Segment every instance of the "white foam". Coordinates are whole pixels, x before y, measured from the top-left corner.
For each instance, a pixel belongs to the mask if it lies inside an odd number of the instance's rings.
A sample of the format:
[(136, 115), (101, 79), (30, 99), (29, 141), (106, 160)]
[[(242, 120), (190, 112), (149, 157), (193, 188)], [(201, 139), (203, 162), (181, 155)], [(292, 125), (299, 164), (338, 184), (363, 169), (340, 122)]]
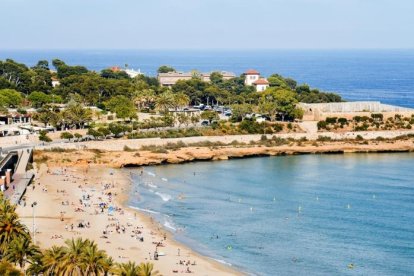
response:
[(163, 182), (164, 181), (167, 182), (169, 180), (166, 178), (161, 178)]
[(156, 175), (156, 174), (151, 172), (147, 172), (147, 174), (152, 176), (155, 177)]
[(148, 183), (147, 186), (148, 186), (155, 189), (159, 187), (151, 183)]
[(129, 206), (129, 208), (137, 210), (144, 212), (150, 213), (153, 214), (161, 214), (158, 212), (147, 209), (139, 208), (140, 207)]
[(174, 231), (178, 230), (170, 224), (172, 223), (169, 223), (167, 220), (164, 224), (165, 227), (170, 229)]
[(160, 192), (155, 192), (155, 194), (161, 197), (163, 201), (167, 201), (166, 202), (170, 200), (172, 197), (172, 196), (168, 194), (158, 193)]
[(232, 266), (232, 264), (220, 259), (213, 259), (216, 261), (220, 263), (228, 266)]

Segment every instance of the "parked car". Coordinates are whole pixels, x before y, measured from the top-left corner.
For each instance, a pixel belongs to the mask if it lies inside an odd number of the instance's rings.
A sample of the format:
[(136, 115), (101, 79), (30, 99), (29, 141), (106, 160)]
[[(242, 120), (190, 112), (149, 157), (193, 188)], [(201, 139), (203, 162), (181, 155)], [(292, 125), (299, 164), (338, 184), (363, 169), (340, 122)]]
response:
[(208, 126), (209, 125), (209, 121), (205, 120), (201, 122), (201, 125), (204, 126)]

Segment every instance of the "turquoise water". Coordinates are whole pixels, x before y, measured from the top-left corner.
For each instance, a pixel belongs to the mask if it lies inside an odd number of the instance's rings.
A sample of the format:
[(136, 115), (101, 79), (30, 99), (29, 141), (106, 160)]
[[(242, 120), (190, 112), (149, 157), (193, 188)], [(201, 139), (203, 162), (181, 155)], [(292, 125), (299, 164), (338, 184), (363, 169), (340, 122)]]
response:
[(147, 74), (155, 76), (158, 66), (165, 64), (173, 65), (177, 70), (186, 71), (196, 69), (202, 71), (222, 70), (231, 71), (241, 75), (245, 70), (253, 68), (258, 70), (265, 76), (275, 73), (294, 78), (300, 83), (307, 83), (313, 87), (328, 91), (333, 91), (340, 94), (347, 100), (372, 100), (381, 101), (385, 103), (410, 107), (414, 107), (414, 50), (252, 50), (248, 51), (198, 50), (104, 50), (0, 50), (0, 59), (12, 58), (33, 67), (39, 59), (51, 60), (58, 57), (70, 64), (79, 64), (87, 66), (90, 70), (99, 70), (116, 65), (123, 66), (127, 63), (130, 68), (140, 69)]
[(228, 263), (252, 274), (263, 275), (413, 275), (414, 269), (414, 154), (392, 154), (311, 155), (257, 158), (213, 162), (200, 162), (181, 165), (169, 165), (145, 168), (142, 177), (139, 169), (130, 169), (135, 185), (130, 197), (130, 205), (147, 211), (175, 234), (178, 240), (186, 243), (196, 250), (211, 257)]

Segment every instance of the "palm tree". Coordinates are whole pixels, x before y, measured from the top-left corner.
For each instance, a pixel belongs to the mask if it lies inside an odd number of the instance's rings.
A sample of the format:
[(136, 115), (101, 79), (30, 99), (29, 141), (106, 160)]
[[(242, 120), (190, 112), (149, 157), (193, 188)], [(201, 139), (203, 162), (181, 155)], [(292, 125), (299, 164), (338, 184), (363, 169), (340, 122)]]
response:
[(175, 102), (174, 95), (170, 92), (165, 92), (161, 94), (160, 94), (156, 100), (156, 108), (162, 112), (165, 113), (167, 113), (169, 109), (174, 107), (175, 106)]
[(105, 273), (105, 271), (109, 271), (110, 267), (107, 266), (109, 265), (108, 260), (106, 253), (102, 250), (99, 250), (97, 246), (94, 242), (88, 242), (90, 243), (86, 244), (83, 250), (83, 254), (82, 263), (86, 264), (85, 265), (85, 268), (84, 273), (87, 275), (101, 275)]
[(30, 263), (32, 263), (33, 258), (41, 252), (38, 247), (32, 244), (29, 238), (25, 237), (20, 237), (15, 239), (11, 242), (4, 255), (4, 259), (12, 263), (17, 264), (22, 268), (25, 266), (25, 262), (27, 261)]
[(90, 245), (90, 241), (88, 240), (83, 241), (81, 237), (76, 239), (68, 240), (64, 241), (67, 246), (64, 250), (64, 254), (60, 265), (62, 273), (66, 275), (82, 275), (82, 273), (85, 269), (86, 265), (84, 261), (84, 251), (86, 247)]
[(60, 274), (61, 268), (61, 263), (64, 257), (65, 253), (65, 251), (63, 247), (59, 246), (52, 246), (52, 248), (45, 251), (41, 260), (43, 267), (45, 275), (56, 275)]
[(140, 270), (138, 265), (134, 262), (129, 261), (128, 263), (115, 264), (117, 265), (113, 271), (114, 274), (120, 276), (140, 276)]
[(7, 248), (13, 240), (20, 238), (26, 239), (30, 240), (29, 232), (26, 226), (22, 224), (19, 220), (18, 215), (14, 212), (8, 212), (10, 213), (1, 214), (0, 217), (0, 254), (5, 252)]
[(103, 268), (104, 276), (107, 276), (109, 273), (114, 267), (115, 263), (112, 257), (107, 257), (104, 262)]
[(174, 104), (176, 109), (183, 107), (188, 105), (190, 101), (190, 98), (185, 93), (181, 92), (180, 92), (174, 95)]
[(154, 264), (152, 263), (146, 262), (148, 263), (141, 263), (138, 268), (139, 272), (139, 276), (161, 276), (161, 275), (158, 270), (154, 271), (153, 272), (154, 266)]

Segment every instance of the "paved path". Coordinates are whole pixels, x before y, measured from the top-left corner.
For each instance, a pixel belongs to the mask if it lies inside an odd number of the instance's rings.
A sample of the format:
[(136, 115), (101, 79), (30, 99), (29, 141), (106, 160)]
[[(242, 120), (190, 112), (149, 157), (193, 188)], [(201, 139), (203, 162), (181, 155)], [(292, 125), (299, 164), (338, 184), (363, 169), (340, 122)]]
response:
[(15, 172), (13, 175), (13, 181), (5, 192), (5, 196), (10, 199), (11, 203), (17, 204), (22, 197), (25, 191), (35, 175), (33, 171), (26, 171), (27, 166), (30, 160), (32, 153), (32, 148), (27, 148), (18, 150), (19, 158), (18, 164)]

